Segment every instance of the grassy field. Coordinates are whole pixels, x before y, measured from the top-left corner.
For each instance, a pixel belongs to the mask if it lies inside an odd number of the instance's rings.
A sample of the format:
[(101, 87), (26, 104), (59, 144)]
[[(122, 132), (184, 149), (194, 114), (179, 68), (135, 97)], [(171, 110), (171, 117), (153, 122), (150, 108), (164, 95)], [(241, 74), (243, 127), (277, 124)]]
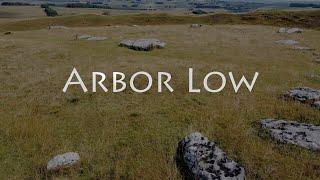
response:
[(62, 25), (70, 27), (95, 27), (111, 25), (167, 25), (182, 24), (199, 23), (211, 25), (224, 24), (231, 24), (238, 25), (236, 24), (258, 25), (281, 26), (292, 26), (316, 29), (320, 30), (320, 11), (296, 11), (292, 12), (280, 11), (258, 11), (253, 13), (243, 14), (236, 14), (220, 13), (209, 15), (196, 16), (184, 15), (179, 15), (164, 13), (149, 13), (127, 14), (124, 11), (123, 14), (111, 16), (104, 16), (92, 13), (93, 14), (84, 14), (68, 15), (52, 18), (23, 19), (10, 22), (0, 22), (0, 31), (10, 31), (33, 30), (43, 29), (51, 25)]
[[(197, 29), (190, 29), (188, 24), (195, 22), (211, 23), (212, 17), (207, 16), (184, 18), (180, 16), (167, 16), (159, 22), (160, 15), (155, 15), (151, 18), (140, 15), (106, 17), (81, 15), (4, 23), (0, 27), (2, 31), (15, 30), (12, 35), (0, 35), (0, 79), (2, 84), (0, 88), (0, 179), (40, 179), (51, 176), (45, 172), (46, 163), (52, 156), (69, 151), (79, 152), (81, 159), (81, 170), (76, 169), (66, 174), (73, 179), (181, 179), (174, 161), (174, 157), (178, 141), (190, 132), (199, 131), (213, 140), (233, 159), (245, 167), (248, 179), (316, 179), (320, 177), (320, 158), (319, 153), (288, 145), (282, 145), (270, 140), (257, 126), (261, 118), (282, 118), (320, 125), (320, 112), (302, 104), (282, 99), (280, 94), (293, 87), (302, 85), (320, 89), (319, 80), (320, 72), (319, 65), (314, 63), (314, 53), (319, 53), (320, 31), (308, 29), (301, 34), (284, 35), (276, 33), (279, 27), (256, 25), (210, 25)], [(91, 71), (105, 72), (108, 77), (107, 88), (111, 87), (111, 76), (113, 71), (121, 71), (128, 75), (141, 70), (147, 71), (155, 77), (157, 71), (166, 71), (172, 74), (172, 85), (176, 92), (158, 93), (155, 85), (150, 92), (142, 94), (134, 93), (129, 89), (122, 93), (82, 93), (79, 88), (71, 87), (65, 95), (62, 89), (73, 67), (77, 68), (89, 89), (91, 85)], [(218, 94), (203, 93), (195, 94), (187, 92), (188, 67), (194, 68), (196, 85), (200, 86), (205, 74), (216, 69), (226, 74), (232, 70), (238, 79), (242, 74), (251, 77), (257, 70), (260, 74), (252, 94), (243, 88), (238, 94), (234, 94), (230, 80), (223, 92)], [(159, 38), (168, 44), (166, 48), (149, 52), (140, 52), (118, 47), (118, 42), (125, 38), (148, 38)], [(314, 52), (308, 51), (296, 51), (287, 46), (278, 45), (273, 42), (282, 39), (292, 39), (300, 41), (302, 45), (318, 49)], [(97, 42), (73, 40), (75, 34), (89, 34), (108, 37), (108, 40)], [(53, 23), (75, 27), (68, 30), (48, 30), (43, 28)], [(97, 27), (108, 24), (120, 24), (120, 26)], [(143, 86), (144, 80), (140, 79), (137, 84)], [(137, 27), (127, 26), (132, 24), (141, 24)], [(93, 22), (91, 18), (103, 18)], [(220, 83), (212, 80), (213, 85)]]

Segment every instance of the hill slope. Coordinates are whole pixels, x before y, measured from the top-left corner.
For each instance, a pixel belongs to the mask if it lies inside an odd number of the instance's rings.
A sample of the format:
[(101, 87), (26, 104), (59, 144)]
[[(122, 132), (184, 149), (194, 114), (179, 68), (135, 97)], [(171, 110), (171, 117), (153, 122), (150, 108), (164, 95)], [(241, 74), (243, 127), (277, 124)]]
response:
[(218, 14), (203, 16), (178, 16), (166, 14), (148, 14), (126, 15), (113, 16), (87, 15), (67, 16), (51, 18), (43, 18), (10, 22), (0, 24), (0, 31), (6, 31), (11, 30), (15, 31), (24, 30), (32, 30), (44, 28), (50, 25), (57, 24), (72, 27), (104, 26), (109, 25), (131, 25), (135, 24), (140, 25), (158, 25), (181, 24), (199, 23), (208, 24), (250, 24), (254, 25), (259, 24), (264, 25), (287, 26), (295, 26), (316, 29), (320, 29), (320, 11), (307, 11), (291, 12), (269, 11), (264, 12), (257, 12), (245, 14)]

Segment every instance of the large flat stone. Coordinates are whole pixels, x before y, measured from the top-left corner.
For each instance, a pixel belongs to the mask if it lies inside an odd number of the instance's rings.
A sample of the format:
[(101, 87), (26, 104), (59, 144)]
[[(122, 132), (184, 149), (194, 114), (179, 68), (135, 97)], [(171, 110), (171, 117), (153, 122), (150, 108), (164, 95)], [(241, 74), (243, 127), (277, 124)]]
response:
[(283, 45), (295, 45), (299, 44), (299, 42), (294, 40), (277, 40), (279, 41), (275, 41), (275, 43)]
[(226, 155), (215, 143), (210, 141), (199, 132), (195, 132), (190, 134), (180, 141), (178, 145), (176, 160), (177, 158), (177, 165), (181, 171), (182, 175), (187, 179), (200, 179), (209, 180), (213, 179), (230, 180), (241, 180), (245, 179), (245, 173), (244, 169), (238, 164), (234, 161), (229, 159)]
[(302, 29), (298, 28), (289, 28), (283, 27), (279, 29), (278, 32), (281, 33), (286, 33), (290, 34), (295, 33), (301, 33), (304, 31)]
[(307, 87), (296, 87), (298, 88), (294, 88), (284, 93), (285, 98), (289, 98), (300, 102), (309, 104), (314, 107), (320, 109), (319, 105), (320, 103), (320, 91), (318, 90)]
[(123, 47), (127, 47), (127, 48), (139, 51), (149, 51), (154, 49), (155, 48), (164, 48), (166, 44), (157, 39), (145, 39), (131, 40), (125, 39), (119, 43), (119, 46)]
[(268, 129), (269, 135), (273, 138), (282, 143), (285, 143), (297, 145), (308, 149), (315, 150), (320, 150), (320, 126), (316, 126), (312, 124), (299, 123), (294, 121), (277, 120), (273, 119), (266, 119), (261, 121), (261, 126), (266, 129)]

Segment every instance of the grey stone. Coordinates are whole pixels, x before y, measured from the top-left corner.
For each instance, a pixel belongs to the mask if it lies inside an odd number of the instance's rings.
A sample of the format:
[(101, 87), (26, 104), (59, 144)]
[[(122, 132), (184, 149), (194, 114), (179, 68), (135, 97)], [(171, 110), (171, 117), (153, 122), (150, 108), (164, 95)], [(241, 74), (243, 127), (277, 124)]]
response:
[(299, 42), (294, 40), (277, 40), (279, 41), (275, 41), (275, 43), (285, 45), (294, 45), (299, 44)]
[(61, 154), (56, 156), (47, 163), (47, 169), (48, 171), (57, 170), (61, 168), (67, 168), (72, 166), (76, 164), (80, 161), (80, 157), (78, 153), (74, 152), (66, 152), (68, 153)]
[(193, 28), (198, 28), (202, 27), (202, 24), (191, 24), (190, 27)]
[(88, 41), (102, 41), (108, 39), (105, 37), (93, 37), (95, 36), (87, 38)]
[(301, 50), (304, 51), (302, 50), (310, 51), (314, 51), (315, 49), (309, 47), (299, 46), (294, 46), (293, 49), (296, 50)]
[(127, 47), (127, 48), (136, 50), (141, 51), (149, 51), (154, 49), (155, 48), (164, 48), (166, 44), (157, 39), (146, 39), (130, 40), (126, 40), (128, 39), (121, 41), (119, 44), (119, 46), (123, 47)]
[(318, 90), (307, 87), (296, 87), (298, 88), (294, 88), (284, 93), (284, 96), (300, 102), (309, 104), (314, 107), (320, 109), (318, 104), (315, 104), (316, 102), (318, 103), (320, 100), (320, 91)]
[(285, 143), (297, 145), (311, 150), (320, 150), (320, 126), (316, 126), (312, 124), (299, 123), (294, 121), (277, 120), (273, 119), (266, 119), (261, 121), (261, 126), (266, 129), (268, 129), (269, 135), (273, 138), (277, 140), (282, 143)]
[(88, 35), (84, 34), (86, 35), (81, 35), (77, 38), (81, 40), (91, 38), (93, 36), (89, 35)]
[(289, 33), (287, 34), (296, 33), (301, 33), (304, 31), (302, 29), (298, 28), (287, 28), (283, 27), (279, 29), (278, 32), (281, 33)]
[(217, 147), (215, 143), (210, 141), (199, 132), (195, 132), (188, 135), (182, 140), (179, 142), (178, 146), (176, 159), (177, 161), (177, 165), (181, 171), (183, 176), (187, 179), (200, 179), (209, 180), (213, 179), (230, 180), (241, 180), (245, 179), (245, 173), (244, 168), (239, 165), (234, 161), (227, 158), (226, 154), (218, 147)]
[(52, 25), (47, 28), (49, 29), (66, 29), (64, 30), (69, 29), (68, 27), (56, 25)]

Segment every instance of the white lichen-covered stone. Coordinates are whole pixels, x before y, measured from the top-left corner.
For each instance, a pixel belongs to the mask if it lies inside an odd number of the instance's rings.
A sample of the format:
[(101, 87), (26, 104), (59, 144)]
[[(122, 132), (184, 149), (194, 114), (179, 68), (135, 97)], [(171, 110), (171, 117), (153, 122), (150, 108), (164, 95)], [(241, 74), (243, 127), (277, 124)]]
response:
[(87, 38), (88, 41), (102, 41), (108, 39), (105, 37), (96, 37), (95, 36)]
[(214, 179), (229, 180), (241, 180), (245, 179), (245, 172), (243, 168), (234, 161), (228, 159), (225, 153), (213, 142), (211, 142), (199, 132), (195, 132), (188, 135), (181, 141), (179, 143), (177, 151), (177, 165), (181, 171), (183, 176), (188, 179), (199, 179), (210, 180)]
[(85, 34), (83, 35), (81, 35), (77, 38), (81, 40), (91, 38), (93, 36)]
[(47, 170), (49, 171), (53, 170), (57, 170), (61, 168), (65, 168), (70, 167), (76, 164), (80, 161), (80, 157), (78, 153), (74, 152), (66, 152), (68, 153), (61, 154), (56, 156), (47, 163)]
[(277, 40), (279, 41), (275, 41), (275, 43), (285, 45), (295, 45), (299, 44), (299, 42), (294, 40)]
[(296, 87), (298, 88), (294, 88), (284, 93), (284, 96), (300, 102), (309, 104), (314, 107), (320, 109), (319, 105), (320, 97), (320, 91), (318, 90), (307, 87)]
[(66, 30), (69, 29), (69, 28), (65, 26), (56, 25), (52, 25), (47, 27), (49, 28), (47, 29), (62, 29)]
[(126, 40), (128, 39), (121, 41), (118, 46), (125, 47), (136, 50), (141, 51), (149, 51), (154, 49), (155, 48), (164, 48), (166, 44), (166, 43), (159, 41), (161, 40), (155, 39), (145, 39), (131, 40)]
[(298, 50), (305, 51), (303, 50), (308, 51), (314, 51), (315, 49), (309, 47), (303, 46), (294, 46), (293, 48), (294, 50)]
[(300, 123), (293, 121), (278, 120), (270, 119), (266, 119), (261, 121), (261, 126), (266, 129), (268, 129), (268, 131), (271, 137), (279, 141), (279, 142), (292, 144), (296, 145), (313, 150), (320, 150), (320, 126), (316, 126), (311, 124)]
[(298, 28), (287, 28), (283, 27), (279, 29), (278, 32), (279, 33), (289, 33), (287, 34), (296, 33), (301, 33), (304, 31), (302, 29)]

